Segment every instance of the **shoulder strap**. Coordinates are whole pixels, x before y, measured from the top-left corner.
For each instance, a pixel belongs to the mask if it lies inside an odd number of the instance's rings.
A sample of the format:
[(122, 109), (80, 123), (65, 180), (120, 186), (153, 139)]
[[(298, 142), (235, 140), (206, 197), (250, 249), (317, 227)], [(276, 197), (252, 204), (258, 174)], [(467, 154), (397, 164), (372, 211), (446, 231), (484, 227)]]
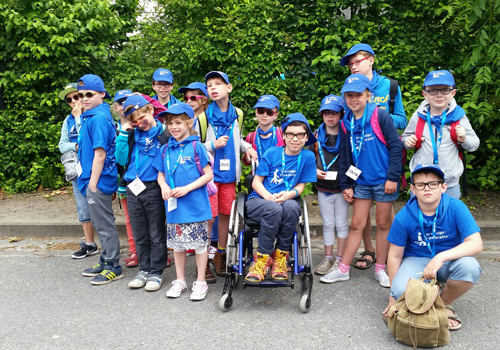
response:
[(244, 118), (243, 111), (241, 109), (237, 108), (235, 108), (238, 115), (238, 122), (240, 130), (240, 134), (242, 134), (243, 130), (243, 126)]
[(394, 113), (395, 101), (398, 91), (398, 81), (393, 79), (390, 79), (390, 92), (389, 97), (390, 95), (389, 106), (389, 113), (392, 114)]
[(452, 140), (455, 145), (459, 148), (461, 148), (461, 147), (458, 143), (458, 141), (456, 131), (455, 129), (458, 124), (459, 126), (459, 121), (461, 120), (456, 120), (458, 121), (453, 122), (450, 127), (451, 127), (450, 134)]
[(205, 113), (203, 113), (198, 116), (198, 121), (200, 129), (200, 140), (203, 144), (204, 143), (206, 139), (207, 127), (208, 127), (207, 122), (207, 117)]
[(380, 141), (387, 147), (387, 143), (380, 127), (379, 121), (378, 114), (379, 107), (376, 107), (371, 117), (370, 122), (370, 123), (375, 134)]
[[(425, 122), (422, 118), (418, 117), (416, 128), (415, 135), (417, 139), (415, 146), (415, 150), (419, 150), (421, 146), (421, 141), (423, 133), (423, 130), (425, 126)], [(428, 131), (431, 132), (432, 132), (432, 130)]]
[(342, 129), (345, 134), (347, 135), (347, 130), (344, 124), (344, 119), (342, 119), (340, 123)]
[(257, 128), (256, 130), (250, 133), (249, 135), (249, 139), (248, 144), (249, 142), (252, 146), (253, 148), (255, 145), (255, 141), (257, 133)]
[(202, 176), (205, 175), (204, 171), (201, 166), (200, 161), (200, 159), (197, 153), (196, 148), (196, 141), (192, 141), (192, 146), (193, 146), (195, 162), (198, 170)]
[(128, 170), (128, 168), (131, 161), (131, 156), (135, 142), (135, 129), (133, 129), (129, 132), (128, 137), (128, 145), (129, 149), (128, 154), (128, 158), (126, 166), (124, 168), (124, 175)]

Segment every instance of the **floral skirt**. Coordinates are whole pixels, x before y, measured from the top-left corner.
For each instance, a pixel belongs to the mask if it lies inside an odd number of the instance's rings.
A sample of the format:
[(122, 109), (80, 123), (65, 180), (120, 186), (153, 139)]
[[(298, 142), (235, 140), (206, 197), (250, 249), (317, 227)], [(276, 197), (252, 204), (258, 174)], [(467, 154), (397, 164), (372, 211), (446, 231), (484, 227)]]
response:
[(187, 223), (183, 224), (167, 223), (167, 246), (175, 250), (179, 251), (198, 248), (209, 243), (208, 221), (199, 221), (201, 222)]

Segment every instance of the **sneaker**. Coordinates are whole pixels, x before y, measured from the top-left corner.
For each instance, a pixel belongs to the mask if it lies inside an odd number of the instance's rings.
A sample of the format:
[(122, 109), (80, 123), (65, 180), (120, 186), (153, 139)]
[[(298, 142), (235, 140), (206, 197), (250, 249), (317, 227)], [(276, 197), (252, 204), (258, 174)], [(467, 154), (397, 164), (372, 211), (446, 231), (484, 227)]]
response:
[(105, 264), (101, 259), (98, 264), (95, 265), (91, 268), (83, 270), (82, 275), (88, 277), (94, 277), (100, 274), (104, 269), (104, 266)]
[(225, 277), (226, 275), (226, 252), (221, 253), (217, 252), (216, 251), (213, 261), (214, 263), (217, 276), (221, 277)]
[(390, 281), (388, 276), (385, 270), (378, 271), (380, 272), (375, 273), (375, 279), (380, 282), (379, 283), (382, 287), (389, 288), (390, 288)]
[(193, 249), (189, 249), (187, 250), (186, 251), (186, 256), (191, 256), (195, 255), (195, 250)]
[(209, 259), (213, 259), (216, 252), (217, 252), (217, 248), (213, 246), (209, 246), (208, 251), (208, 257)]
[(245, 278), (246, 283), (250, 284), (259, 285), (266, 276), (272, 261), (271, 257), (267, 254), (261, 254), (257, 252), (254, 256), (254, 260), (250, 268), (248, 273)]
[(91, 284), (96, 285), (100, 285), (107, 284), (115, 280), (118, 280), (123, 278), (125, 276), (123, 275), (121, 266), (110, 268), (110, 265), (106, 264), (105, 263), (105, 268), (100, 274), (96, 276), (91, 280)]
[(81, 248), (81, 249), (76, 252), (72, 254), (72, 258), (77, 259), (79, 259), (84, 258), (88, 256), (97, 254), (99, 251), (96, 246), (86, 244), (85, 242), (81, 241), (79, 244)]
[(127, 268), (128, 267), (137, 267), (139, 264), (138, 257), (136, 253), (129, 253), (129, 257), (125, 259), (124, 260)]
[(288, 276), (287, 261), (289, 257), (289, 252), (277, 249), (273, 252), (272, 257), (271, 274), (273, 282), (283, 282), (288, 280)]
[(188, 288), (185, 282), (177, 279), (172, 282), (172, 287), (167, 291), (166, 296), (170, 298), (177, 298), (184, 292), (188, 290)]
[(337, 267), (330, 272), (320, 278), (320, 281), (326, 283), (332, 283), (340, 281), (344, 281), (349, 280), (349, 272), (345, 273), (342, 273)]
[(145, 288), (145, 290), (150, 292), (159, 290), (163, 282), (163, 280), (162, 276), (154, 274), (150, 274), (147, 280), (147, 282)]
[(323, 275), (327, 274), (333, 265), (335, 261), (329, 258), (324, 258), (320, 263), (314, 270), (314, 273), (318, 275)]
[(205, 279), (208, 284), (211, 284), (216, 283), (216, 278), (212, 271), (209, 263), (207, 261), (207, 264), (205, 272)]
[(190, 296), (190, 299), (195, 301), (204, 300), (208, 292), (208, 286), (207, 282), (201, 282), (197, 281), (193, 283), (192, 292)]
[(144, 287), (146, 285), (146, 281), (148, 280), (149, 273), (141, 270), (134, 278), (133, 280), (129, 282), (128, 287), (131, 289), (136, 289)]
[(340, 261), (334, 260), (332, 266), (326, 271), (325, 275), (333, 271), (333, 270), (338, 268)]

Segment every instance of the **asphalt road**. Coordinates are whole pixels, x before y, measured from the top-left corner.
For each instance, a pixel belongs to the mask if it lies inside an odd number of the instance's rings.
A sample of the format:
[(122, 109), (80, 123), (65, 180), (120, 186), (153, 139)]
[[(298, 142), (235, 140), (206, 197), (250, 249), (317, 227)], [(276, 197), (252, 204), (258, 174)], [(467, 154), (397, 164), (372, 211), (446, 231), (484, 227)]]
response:
[[(275, 289), (241, 288), (241, 282), (233, 294), (234, 300), (233, 309), (225, 314), (218, 307), (222, 286), (222, 279), (212, 286), (206, 300), (199, 302), (191, 302), (187, 292), (178, 299), (167, 299), (165, 293), (175, 275), (174, 267), (165, 270), (165, 282), (159, 292), (148, 293), (144, 290), (128, 290), (127, 285), (138, 269), (126, 269), (124, 279), (102, 286), (92, 286), (89, 278), (83, 277), (80, 271), (97, 262), (97, 257), (75, 260), (70, 258), (71, 251), (34, 253), (30, 252), (2, 251), (0, 255), (0, 349), (232, 349), (236, 348), (277, 349), (399, 349), (408, 348), (394, 339), (380, 316), (387, 302), (389, 289), (381, 288), (373, 277), (374, 269), (362, 271), (352, 268), (350, 281), (327, 285), (315, 278), (311, 311), (305, 315), (299, 311), (300, 285), (298, 281), (295, 289), (283, 288)], [(497, 259), (480, 258), (483, 273), (477, 286), (454, 305), (463, 323), (462, 329), (453, 333), (448, 349), (498, 349), (500, 338), (500, 306), (498, 302), (500, 285), (500, 263)], [(195, 280), (194, 257), (188, 257), (188, 285)], [(315, 263), (320, 261), (321, 255), (314, 255)]]

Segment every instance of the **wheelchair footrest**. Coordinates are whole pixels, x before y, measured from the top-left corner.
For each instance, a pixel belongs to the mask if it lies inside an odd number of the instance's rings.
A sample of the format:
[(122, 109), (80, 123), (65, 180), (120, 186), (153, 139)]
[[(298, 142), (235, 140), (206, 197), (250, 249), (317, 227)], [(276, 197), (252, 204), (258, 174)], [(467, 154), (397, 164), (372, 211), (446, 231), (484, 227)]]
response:
[(270, 280), (265, 280), (263, 281), (259, 284), (249, 284), (244, 281), (243, 282), (243, 288), (251, 287), (270, 288), (288, 287), (293, 289), (294, 287), (294, 280), (289, 280), (285, 282), (274, 282)]

